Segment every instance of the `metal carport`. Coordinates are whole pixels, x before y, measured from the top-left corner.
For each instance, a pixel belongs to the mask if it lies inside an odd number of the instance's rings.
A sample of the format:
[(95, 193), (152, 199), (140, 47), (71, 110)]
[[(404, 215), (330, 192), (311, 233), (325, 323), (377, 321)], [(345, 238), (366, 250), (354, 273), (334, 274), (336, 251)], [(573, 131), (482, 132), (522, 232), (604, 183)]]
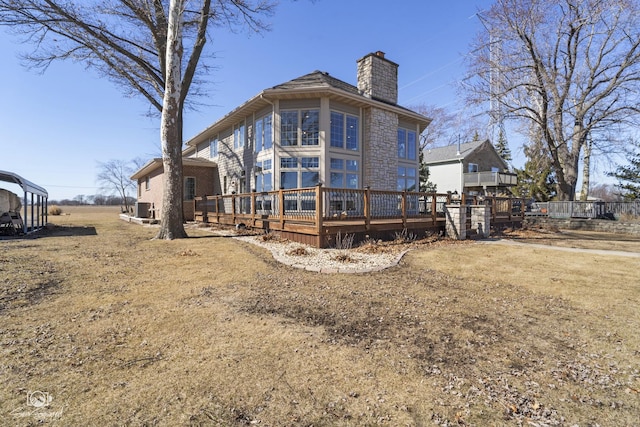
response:
[[(23, 191), (23, 232), (34, 231), (42, 227), (46, 224), (48, 219), (47, 210), (48, 193), (44, 188), (37, 185), (12, 172), (4, 171), (0, 170), (0, 181), (3, 181), (19, 185)], [(27, 196), (30, 195), (30, 200)]]

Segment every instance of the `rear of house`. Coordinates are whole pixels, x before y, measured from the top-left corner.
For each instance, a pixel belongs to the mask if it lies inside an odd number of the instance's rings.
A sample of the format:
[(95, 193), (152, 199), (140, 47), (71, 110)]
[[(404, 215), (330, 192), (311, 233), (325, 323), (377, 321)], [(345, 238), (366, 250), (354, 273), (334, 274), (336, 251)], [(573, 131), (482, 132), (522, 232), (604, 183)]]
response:
[[(257, 192), (311, 187), (321, 184), (325, 187), (355, 189), (369, 188), (379, 190), (400, 191), (404, 190), (415, 191), (418, 187), (418, 164), (419, 136), (429, 123), (429, 119), (397, 104), (398, 65), (388, 60), (381, 51), (366, 55), (357, 61), (357, 87), (321, 71), (316, 71), (265, 90), (235, 109), (187, 142), (183, 154), (184, 176), (184, 198), (187, 202), (195, 196)], [(161, 219), (162, 170), (160, 161), (156, 159), (143, 167), (132, 178), (138, 180), (138, 202), (148, 204), (156, 219)], [(193, 214), (184, 202), (185, 220), (193, 219)]]

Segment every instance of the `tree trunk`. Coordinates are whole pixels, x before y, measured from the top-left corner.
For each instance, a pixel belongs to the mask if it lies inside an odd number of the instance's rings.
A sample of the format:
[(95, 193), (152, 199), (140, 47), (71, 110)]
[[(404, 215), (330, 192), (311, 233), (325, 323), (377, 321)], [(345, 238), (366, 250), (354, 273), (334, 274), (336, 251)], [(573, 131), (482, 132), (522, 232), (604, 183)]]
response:
[(155, 238), (168, 240), (187, 237), (183, 224), (182, 193), (183, 174), (182, 169), (182, 121), (181, 106), (182, 84), (181, 66), (183, 50), (182, 39), (182, 0), (171, 0), (170, 5), (166, 57), (167, 71), (161, 119), (161, 137), (164, 173), (163, 202), (160, 230)]
[(585, 201), (587, 200), (589, 195), (590, 179), (590, 159), (591, 155), (592, 143), (591, 138), (588, 138), (584, 146), (583, 169), (583, 178), (581, 191), (580, 196), (580, 200)]

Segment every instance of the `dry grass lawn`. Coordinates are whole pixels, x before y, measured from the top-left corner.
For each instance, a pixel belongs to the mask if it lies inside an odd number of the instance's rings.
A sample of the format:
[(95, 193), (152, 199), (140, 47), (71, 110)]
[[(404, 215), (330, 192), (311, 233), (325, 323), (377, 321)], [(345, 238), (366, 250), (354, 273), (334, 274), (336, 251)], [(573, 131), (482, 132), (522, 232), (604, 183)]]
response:
[[(49, 219), (57, 225), (38, 238), (0, 240), (0, 425), (96, 425), (334, 426), (525, 425), (634, 426), (640, 421), (640, 259), (478, 243), (423, 245), (407, 254), (399, 266), (374, 274), (324, 275), (282, 266), (264, 249), (201, 229), (188, 230), (192, 238), (175, 241), (151, 240), (157, 230), (120, 221), (115, 210), (82, 207)], [(624, 244), (624, 249), (638, 251), (639, 244)]]

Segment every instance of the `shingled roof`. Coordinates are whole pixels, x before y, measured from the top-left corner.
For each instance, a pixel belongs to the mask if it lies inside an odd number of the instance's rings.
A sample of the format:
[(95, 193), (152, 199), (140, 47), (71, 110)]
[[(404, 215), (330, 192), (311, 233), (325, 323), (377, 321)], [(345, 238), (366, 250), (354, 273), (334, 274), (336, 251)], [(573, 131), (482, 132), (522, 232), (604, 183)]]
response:
[(424, 160), (426, 164), (433, 164), (456, 160), (466, 157), (472, 153), (478, 148), (489, 141), (485, 140), (486, 141), (474, 141), (457, 145), (459, 144), (454, 144), (446, 146), (429, 149), (425, 151)]
[(273, 87), (271, 89), (277, 89), (292, 90), (313, 87), (318, 87), (335, 88), (357, 95), (361, 95), (357, 87), (343, 81), (332, 76), (327, 72), (317, 70), (310, 73)]

